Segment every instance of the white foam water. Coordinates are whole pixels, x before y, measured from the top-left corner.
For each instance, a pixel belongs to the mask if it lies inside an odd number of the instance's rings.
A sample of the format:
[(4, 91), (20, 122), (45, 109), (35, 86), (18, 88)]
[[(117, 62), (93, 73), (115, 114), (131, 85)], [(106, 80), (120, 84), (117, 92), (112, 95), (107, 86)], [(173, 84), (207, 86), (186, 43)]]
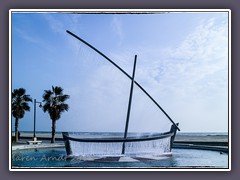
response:
[[(71, 155), (76, 156), (121, 156), (122, 152), (123, 142), (78, 142), (69, 140), (72, 153)], [(170, 152), (170, 137), (167, 138), (152, 140), (137, 141), (131, 142), (125, 142), (125, 151), (124, 155), (132, 155), (130, 156), (147, 154), (158, 155), (164, 154)]]

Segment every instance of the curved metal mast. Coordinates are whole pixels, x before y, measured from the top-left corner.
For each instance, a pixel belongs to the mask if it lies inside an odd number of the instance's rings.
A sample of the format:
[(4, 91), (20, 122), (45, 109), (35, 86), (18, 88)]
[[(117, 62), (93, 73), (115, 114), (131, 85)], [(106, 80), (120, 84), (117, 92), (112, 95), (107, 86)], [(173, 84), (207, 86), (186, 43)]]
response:
[[(119, 66), (113, 61), (100, 51), (93, 46), (82, 39), (73, 33), (68, 30), (66, 30), (67, 33), (79, 40), (86, 45), (102, 56), (115, 66), (117, 68), (129, 78), (132, 80), (132, 77)], [(164, 110), (151, 96), (138, 82), (134, 80), (134, 83), (149, 97), (159, 109), (163, 112), (176, 128), (180, 131), (179, 127), (176, 124), (171, 118)]]

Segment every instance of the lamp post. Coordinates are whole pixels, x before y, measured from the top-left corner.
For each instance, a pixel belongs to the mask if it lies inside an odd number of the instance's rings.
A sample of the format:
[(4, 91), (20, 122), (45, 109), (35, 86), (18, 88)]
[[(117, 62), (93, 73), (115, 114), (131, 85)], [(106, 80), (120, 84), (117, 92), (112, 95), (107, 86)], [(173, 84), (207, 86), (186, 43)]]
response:
[(40, 108), (42, 107), (42, 106), (41, 102), (38, 102), (37, 103), (36, 99), (34, 99), (34, 131), (33, 140), (36, 141), (37, 141), (36, 134), (36, 104), (38, 103)]

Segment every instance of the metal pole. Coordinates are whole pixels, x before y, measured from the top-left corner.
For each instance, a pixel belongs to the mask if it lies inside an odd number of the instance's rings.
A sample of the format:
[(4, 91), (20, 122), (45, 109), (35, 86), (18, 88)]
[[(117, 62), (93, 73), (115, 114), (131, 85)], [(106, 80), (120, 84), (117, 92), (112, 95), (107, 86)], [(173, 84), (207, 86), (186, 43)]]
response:
[(34, 99), (34, 137), (33, 135), (34, 141), (36, 137), (35, 133), (36, 127), (36, 99)]
[[(66, 32), (72, 36), (79, 40), (86, 45), (95, 51), (106, 59), (116, 67), (129, 78), (132, 79), (132, 77), (128, 74), (120, 67), (114, 62), (104, 54), (94, 47), (76, 35), (71, 32), (67, 30)], [(158, 107), (168, 118), (176, 128), (180, 131), (179, 127), (175, 124), (175, 123), (170, 117), (163, 109), (150, 95), (140, 84), (135, 81), (134, 81), (137, 86), (154, 102)]]
[[(129, 101), (127, 115), (125, 128), (124, 139), (128, 138), (127, 137), (128, 128), (130, 116), (131, 107), (132, 99), (133, 90), (134, 82), (135, 72), (137, 57), (137, 55), (135, 55), (133, 70), (132, 77), (130, 92)], [(126, 153), (125, 152), (125, 141), (123, 144), (122, 150), (122, 154)]]
[[(170, 144), (170, 152), (172, 149), (173, 145), (176, 134), (177, 128), (173, 125), (172, 124), (170, 131), (170, 132), (174, 133), (172, 137), (171, 135)], [(180, 123), (176, 123), (177, 127), (179, 124)]]

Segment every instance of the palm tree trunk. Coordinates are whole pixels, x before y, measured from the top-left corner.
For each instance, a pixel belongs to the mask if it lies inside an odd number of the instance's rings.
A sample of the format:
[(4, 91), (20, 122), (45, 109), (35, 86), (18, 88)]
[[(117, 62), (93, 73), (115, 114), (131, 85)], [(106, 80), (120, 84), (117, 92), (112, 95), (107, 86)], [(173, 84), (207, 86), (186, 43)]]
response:
[(56, 120), (52, 120), (52, 136), (51, 143), (55, 143), (55, 138), (56, 124)]
[(19, 119), (17, 118), (15, 118), (15, 142), (18, 142), (18, 129)]

